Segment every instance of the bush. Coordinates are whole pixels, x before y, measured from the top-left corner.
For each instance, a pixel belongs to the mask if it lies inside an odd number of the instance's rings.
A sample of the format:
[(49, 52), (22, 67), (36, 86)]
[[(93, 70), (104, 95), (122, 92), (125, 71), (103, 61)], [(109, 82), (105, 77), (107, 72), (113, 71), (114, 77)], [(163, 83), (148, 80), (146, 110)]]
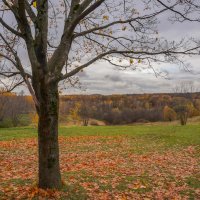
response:
[(171, 108), (169, 106), (165, 106), (163, 110), (163, 117), (165, 121), (172, 121), (176, 120), (177, 116), (176, 112)]
[(149, 121), (145, 119), (138, 119), (137, 122), (140, 123), (149, 123)]
[(13, 127), (13, 124), (11, 119), (9, 118), (7, 118), (1, 121), (0, 122), (0, 128), (8, 128)]
[(20, 118), (19, 125), (17, 126), (27, 126), (31, 124), (31, 120), (29, 115), (27, 114), (23, 114), (25, 115), (21, 115)]
[(177, 113), (178, 116), (180, 121), (181, 125), (186, 125), (189, 114), (189, 109), (188, 105), (179, 105), (174, 108)]
[(0, 121), (0, 128), (7, 128), (21, 126), (27, 126), (31, 124), (31, 119), (30, 121), (29, 115), (22, 115), (18, 117), (17, 123), (14, 122), (12, 118), (5, 118), (4, 120)]

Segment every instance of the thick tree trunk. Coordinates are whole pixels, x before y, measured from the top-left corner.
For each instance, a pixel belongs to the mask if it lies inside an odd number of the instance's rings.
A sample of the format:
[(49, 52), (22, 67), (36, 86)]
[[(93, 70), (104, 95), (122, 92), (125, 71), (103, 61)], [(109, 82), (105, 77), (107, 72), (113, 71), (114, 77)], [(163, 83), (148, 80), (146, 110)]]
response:
[(59, 161), (59, 155), (58, 132), (58, 117), (59, 101), (58, 88), (56, 84), (55, 85), (49, 86), (41, 91), (40, 107), (39, 116), (38, 133), (39, 155), (39, 188), (47, 189), (48, 188), (59, 188), (61, 185), (61, 179)]

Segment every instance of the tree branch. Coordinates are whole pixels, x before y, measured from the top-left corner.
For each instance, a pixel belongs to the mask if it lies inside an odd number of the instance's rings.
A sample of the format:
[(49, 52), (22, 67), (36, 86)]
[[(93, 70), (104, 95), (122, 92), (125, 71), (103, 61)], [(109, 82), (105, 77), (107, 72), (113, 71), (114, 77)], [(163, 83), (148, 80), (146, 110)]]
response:
[(33, 23), (36, 23), (36, 19), (37, 17), (33, 11), (28, 1), (26, 0), (25, 1), (25, 8), (27, 12)]
[(139, 51), (127, 51), (111, 50), (107, 52), (101, 54), (97, 56), (91, 60), (84, 64), (76, 68), (70, 72), (65, 74), (66, 75), (61, 75), (59, 78), (59, 80), (63, 80), (72, 76), (76, 74), (83, 69), (89, 66), (98, 60), (99, 60), (106, 56), (106, 55), (117, 54), (121, 54), (121, 55), (125, 54), (136, 55), (150, 55), (148, 56), (164, 55), (169, 56), (171, 54), (189, 55), (199, 55), (199, 52), (191, 52), (198, 49), (200, 49), (200, 46), (197, 47), (193, 48), (185, 50), (186, 51), (176, 51), (166, 50), (157, 52)]
[(185, 15), (178, 11), (174, 9), (173, 10), (174, 5), (173, 7), (169, 6), (166, 5), (166, 4), (159, 0), (155, 0), (158, 2), (167, 9), (179, 15), (185, 20), (187, 20), (193, 22), (200, 22), (200, 19), (193, 19), (189, 18)]
[(0, 23), (8, 30), (14, 34), (20, 37), (24, 38), (24, 34), (21, 33), (17, 31), (11, 27), (0, 17)]

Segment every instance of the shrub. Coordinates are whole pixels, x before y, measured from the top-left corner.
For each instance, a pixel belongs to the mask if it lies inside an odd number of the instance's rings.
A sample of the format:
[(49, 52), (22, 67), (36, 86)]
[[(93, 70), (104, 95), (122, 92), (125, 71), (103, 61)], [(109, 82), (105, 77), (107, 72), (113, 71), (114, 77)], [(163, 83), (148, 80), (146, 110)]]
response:
[(140, 123), (149, 123), (149, 121), (145, 119), (138, 119), (137, 122)]
[(181, 125), (186, 125), (189, 114), (189, 109), (187, 105), (179, 105), (174, 108), (178, 116), (178, 117), (180, 120)]
[(11, 119), (9, 118), (5, 118), (4, 120), (0, 121), (0, 128), (8, 128), (13, 127), (13, 124)]
[(165, 106), (163, 110), (163, 117), (165, 121), (171, 121), (176, 120), (177, 116), (176, 112), (171, 108), (169, 106)]

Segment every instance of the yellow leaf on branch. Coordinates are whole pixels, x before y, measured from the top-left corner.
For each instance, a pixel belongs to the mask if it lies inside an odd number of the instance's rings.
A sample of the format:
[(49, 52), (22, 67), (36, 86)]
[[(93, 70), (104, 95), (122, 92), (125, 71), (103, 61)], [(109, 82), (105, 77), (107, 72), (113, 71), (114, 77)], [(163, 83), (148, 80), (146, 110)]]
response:
[(133, 62), (133, 59), (130, 59), (130, 64), (133, 64), (134, 60)]
[(109, 16), (104, 15), (103, 18), (105, 20), (109, 20)]
[(33, 7), (37, 8), (35, 7), (37, 7), (37, 2), (35, 0), (33, 3)]
[(123, 26), (122, 29), (124, 31), (128, 28), (125, 26)]

